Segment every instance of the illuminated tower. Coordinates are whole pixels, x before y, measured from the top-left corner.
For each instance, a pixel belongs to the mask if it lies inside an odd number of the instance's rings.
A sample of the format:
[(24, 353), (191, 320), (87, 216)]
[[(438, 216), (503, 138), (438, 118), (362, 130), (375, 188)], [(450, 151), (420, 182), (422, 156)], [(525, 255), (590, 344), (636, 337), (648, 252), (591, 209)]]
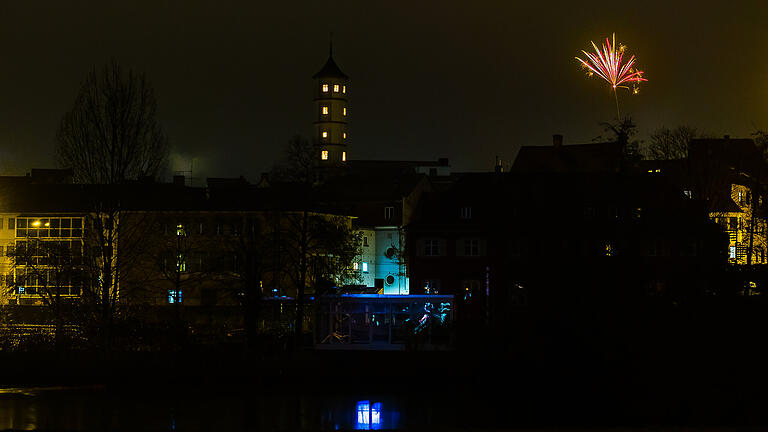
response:
[(348, 85), (348, 77), (339, 68), (332, 57), (332, 45), (331, 43), (328, 59), (322, 69), (313, 76), (315, 83), (315, 95), (314, 99), (316, 112), (315, 131), (315, 141), (317, 156), (321, 164), (326, 166), (343, 164), (350, 157), (347, 149), (349, 140), (347, 128), (348, 109), (347, 105)]

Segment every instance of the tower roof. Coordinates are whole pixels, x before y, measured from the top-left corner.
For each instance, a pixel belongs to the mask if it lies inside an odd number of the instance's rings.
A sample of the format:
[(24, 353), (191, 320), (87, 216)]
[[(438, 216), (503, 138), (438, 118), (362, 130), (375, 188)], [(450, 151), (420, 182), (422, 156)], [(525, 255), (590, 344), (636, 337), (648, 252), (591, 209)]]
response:
[(320, 71), (313, 75), (313, 79), (317, 78), (326, 77), (335, 77), (339, 78), (348, 79), (347, 75), (343, 73), (333, 59), (331, 54), (327, 61)]

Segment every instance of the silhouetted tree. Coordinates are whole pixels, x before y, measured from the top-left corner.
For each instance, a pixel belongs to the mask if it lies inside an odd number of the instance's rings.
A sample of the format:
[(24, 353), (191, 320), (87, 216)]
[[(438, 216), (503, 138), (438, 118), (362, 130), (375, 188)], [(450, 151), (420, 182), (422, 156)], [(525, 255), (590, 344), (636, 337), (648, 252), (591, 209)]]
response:
[(109, 349), (111, 328), (117, 309), (120, 268), (130, 265), (140, 244), (142, 224), (137, 215), (126, 217), (125, 200), (130, 191), (118, 186), (144, 177), (154, 177), (161, 173), (167, 161), (168, 143), (156, 117), (157, 104), (154, 93), (145, 76), (131, 71), (124, 72), (117, 63), (113, 62), (98, 70), (94, 69), (88, 74), (79, 91), (72, 109), (63, 116), (56, 135), (56, 155), (60, 165), (74, 169), (76, 182), (105, 186), (93, 189), (93, 204), (88, 220), (88, 238), (84, 259), (86, 271), (90, 271), (83, 298), (92, 301), (101, 321), (98, 326), (105, 349)]
[(342, 216), (330, 216), (324, 213), (313, 212), (315, 187), (320, 177), (316, 148), (306, 139), (297, 135), (289, 141), (282, 160), (272, 172), (275, 178), (298, 186), (297, 195), (298, 211), (278, 212), (271, 236), (280, 240), (273, 243), (282, 268), (287, 269), (285, 273), (297, 287), (295, 327), (296, 335), (301, 339), (303, 331), (305, 291), (309, 285), (317, 291), (330, 284), (346, 283), (359, 277), (352, 269), (352, 263), (358, 253), (359, 234), (353, 230), (348, 219)]
[(688, 150), (691, 140), (695, 138), (697, 134), (694, 128), (687, 126), (679, 126), (673, 129), (663, 127), (658, 129), (651, 135), (648, 147), (648, 155), (651, 159), (660, 160), (681, 160), (687, 158), (688, 154)]
[[(623, 159), (630, 162), (643, 159), (639, 149), (642, 141), (634, 140), (633, 138), (637, 131), (636, 126), (629, 116), (623, 119), (612, 123), (609, 122), (601, 123), (604, 128), (604, 132), (608, 134), (607, 139), (620, 145)], [(595, 140), (605, 139), (601, 135)]]

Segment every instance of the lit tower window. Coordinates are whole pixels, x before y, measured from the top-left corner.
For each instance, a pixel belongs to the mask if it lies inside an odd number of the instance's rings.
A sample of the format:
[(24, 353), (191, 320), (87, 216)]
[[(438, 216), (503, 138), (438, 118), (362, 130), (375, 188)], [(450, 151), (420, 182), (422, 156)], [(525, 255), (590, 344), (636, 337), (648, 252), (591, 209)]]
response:
[(327, 150), (323, 150), (322, 152), (321, 150), (321, 159), (324, 160), (328, 160), (328, 152)]
[(345, 131), (343, 134), (343, 139), (346, 139), (347, 137), (347, 135)]
[(326, 138), (328, 137), (328, 133), (327, 131), (323, 131), (322, 134), (322, 138)]
[(346, 87), (344, 84), (342, 87), (342, 93), (344, 93), (345, 95), (346, 91)]
[(346, 116), (347, 114), (347, 109), (345, 106), (343, 109), (343, 115)]
[(327, 115), (329, 112), (328, 106), (323, 106), (322, 109), (322, 113), (323, 115)]
[(346, 153), (344, 150), (342, 153), (342, 161), (346, 161)]
[(329, 89), (329, 85), (327, 84), (322, 84), (322, 92), (327, 93)]
[(336, 83), (333, 87), (333, 91), (334, 93), (338, 93), (339, 91), (340, 86), (337, 84)]

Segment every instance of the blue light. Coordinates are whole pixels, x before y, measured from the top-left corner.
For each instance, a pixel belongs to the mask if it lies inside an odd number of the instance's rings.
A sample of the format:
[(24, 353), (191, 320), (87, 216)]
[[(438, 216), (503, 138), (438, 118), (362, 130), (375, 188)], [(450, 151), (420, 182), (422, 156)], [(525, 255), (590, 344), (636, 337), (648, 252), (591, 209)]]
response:
[(355, 429), (358, 430), (380, 430), (382, 426), (382, 418), (381, 414), (382, 408), (382, 404), (378, 402), (371, 404), (369, 400), (357, 401), (356, 411), (357, 419)]
[(367, 399), (363, 401), (358, 401), (356, 410), (357, 414), (356, 430), (369, 430), (370, 428), (369, 420), (370, 412), (370, 403)]
[(178, 299), (178, 303), (182, 303), (182, 291), (180, 290), (176, 291), (178, 290), (169, 289), (168, 292), (168, 300), (169, 304), (173, 304), (177, 302), (177, 298)]

